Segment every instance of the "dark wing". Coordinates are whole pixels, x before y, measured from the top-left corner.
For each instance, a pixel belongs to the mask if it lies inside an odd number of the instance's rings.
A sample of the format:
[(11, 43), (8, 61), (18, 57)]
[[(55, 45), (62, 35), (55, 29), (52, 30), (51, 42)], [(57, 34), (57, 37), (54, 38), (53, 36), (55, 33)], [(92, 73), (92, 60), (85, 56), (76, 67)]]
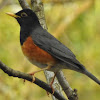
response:
[(71, 50), (64, 45), (53, 36), (46, 31), (47, 30), (41, 29), (36, 29), (38, 30), (34, 30), (32, 34), (32, 38), (35, 44), (41, 48), (46, 51), (53, 56), (58, 59), (66, 63), (74, 64), (81, 68), (81, 66), (83, 70), (83, 66), (77, 61), (75, 56)]

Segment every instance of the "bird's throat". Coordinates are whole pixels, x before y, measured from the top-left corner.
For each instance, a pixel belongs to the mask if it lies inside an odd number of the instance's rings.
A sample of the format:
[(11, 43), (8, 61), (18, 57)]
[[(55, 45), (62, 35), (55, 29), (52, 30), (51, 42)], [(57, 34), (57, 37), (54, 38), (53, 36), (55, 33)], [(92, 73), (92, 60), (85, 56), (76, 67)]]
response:
[(20, 42), (22, 46), (23, 44), (28, 37), (30, 36), (31, 32), (32, 29), (30, 28), (25, 27), (27, 28), (24, 27), (21, 27), (20, 34)]
[(24, 42), (24, 41), (35, 32), (32, 31), (39, 30), (42, 28), (40, 24), (38, 23), (36, 24), (35, 25), (33, 24), (34, 25), (31, 24), (27, 26), (28, 25), (25, 25), (21, 26), (20, 35), (20, 42), (22, 46)]

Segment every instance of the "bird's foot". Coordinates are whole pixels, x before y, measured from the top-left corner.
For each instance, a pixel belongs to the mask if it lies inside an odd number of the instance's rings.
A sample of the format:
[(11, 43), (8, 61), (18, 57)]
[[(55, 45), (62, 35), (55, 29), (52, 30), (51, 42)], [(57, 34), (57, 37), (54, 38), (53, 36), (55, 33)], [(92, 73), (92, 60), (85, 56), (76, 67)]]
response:
[(54, 89), (52, 85), (54, 83), (51, 83), (50, 86), (52, 90), (52, 96), (54, 93)]
[(47, 90), (46, 92), (48, 97), (50, 97), (50, 94)]
[[(28, 74), (32, 76), (32, 83), (34, 83), (35, 79), (34, 74), (36, 73), (35, 72), (29, 73)], [(24, 78), (24, 84), (26, 80)]]
[[(51, 92), (52, 96), (54, 93), (54, 89), (52, 85), (53, 84), (50, 84), (51, 90), (52, 88), (52, 94)], [(48, 96), (49, 98), (50, 96), (50, 94), (47, 90), (46, 92)]]
[(53, 85), (54, 80), (56, 76), (56, 73), (55, 73), (53, 78), (50, 84), (50, 86), (52, 90), (52, 96), (54, 93), (54, 89), (52, 85)]

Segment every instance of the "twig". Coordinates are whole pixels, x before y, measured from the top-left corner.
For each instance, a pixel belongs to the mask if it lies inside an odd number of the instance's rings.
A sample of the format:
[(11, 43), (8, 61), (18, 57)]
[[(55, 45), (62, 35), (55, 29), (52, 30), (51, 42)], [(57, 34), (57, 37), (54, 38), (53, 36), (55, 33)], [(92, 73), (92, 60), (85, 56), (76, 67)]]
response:
[[(0, 61), (0, 69), (1, 69), (7, 74), (10, 76), (21, 78), (26, 80), (32, 82), (33, 79), (31, 75), (23, 73), (23, 72), (18, 71), (14, 70), (9, 67), (8, 67), (3, 63)], [(35, 79), (34, 83), (44, 89), (52, 94), (52, 89), (49, 85), (35, 77)], [(59, 100), (68, 100), (66, 99), (60, 94), (56, 91), (55, 90), (53, 95)]]
[(35, 12), (39, 19), (41, 26), (45, 29), (47, 29), (47, 27), (45, 19), (44, 11), (43, 2), (42, 4), (41, 0), (31, 0), (32, 10)]
[(65, 78), (65, 77), (62, 71), (59, 71), (56, 76), (59, 82), (63, 89), (69, 100), (78, 100), (77, 91), (75, 88), (73, 91), (69, 84)]
[(28, 8), (30, 9), (30, 7), (28, 3), (27, 4), (26, 0), (18, 0), (20, 4), (23, 9)]

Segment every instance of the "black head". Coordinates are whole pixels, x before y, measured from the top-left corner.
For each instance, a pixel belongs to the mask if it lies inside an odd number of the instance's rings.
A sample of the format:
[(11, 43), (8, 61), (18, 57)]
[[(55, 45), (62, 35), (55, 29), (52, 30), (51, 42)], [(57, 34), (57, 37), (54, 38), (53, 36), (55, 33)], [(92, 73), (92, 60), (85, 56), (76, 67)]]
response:
[(34, 26), (35, 24), (35, 26), (39, 24), (40, 24), (38, 18), (34, 12), (32, 10), (28, 9), (24, 9), (14, 14), (8, 13), (7, 14), (17, 19), (17, 20), (21, 27), (26, 26)]

